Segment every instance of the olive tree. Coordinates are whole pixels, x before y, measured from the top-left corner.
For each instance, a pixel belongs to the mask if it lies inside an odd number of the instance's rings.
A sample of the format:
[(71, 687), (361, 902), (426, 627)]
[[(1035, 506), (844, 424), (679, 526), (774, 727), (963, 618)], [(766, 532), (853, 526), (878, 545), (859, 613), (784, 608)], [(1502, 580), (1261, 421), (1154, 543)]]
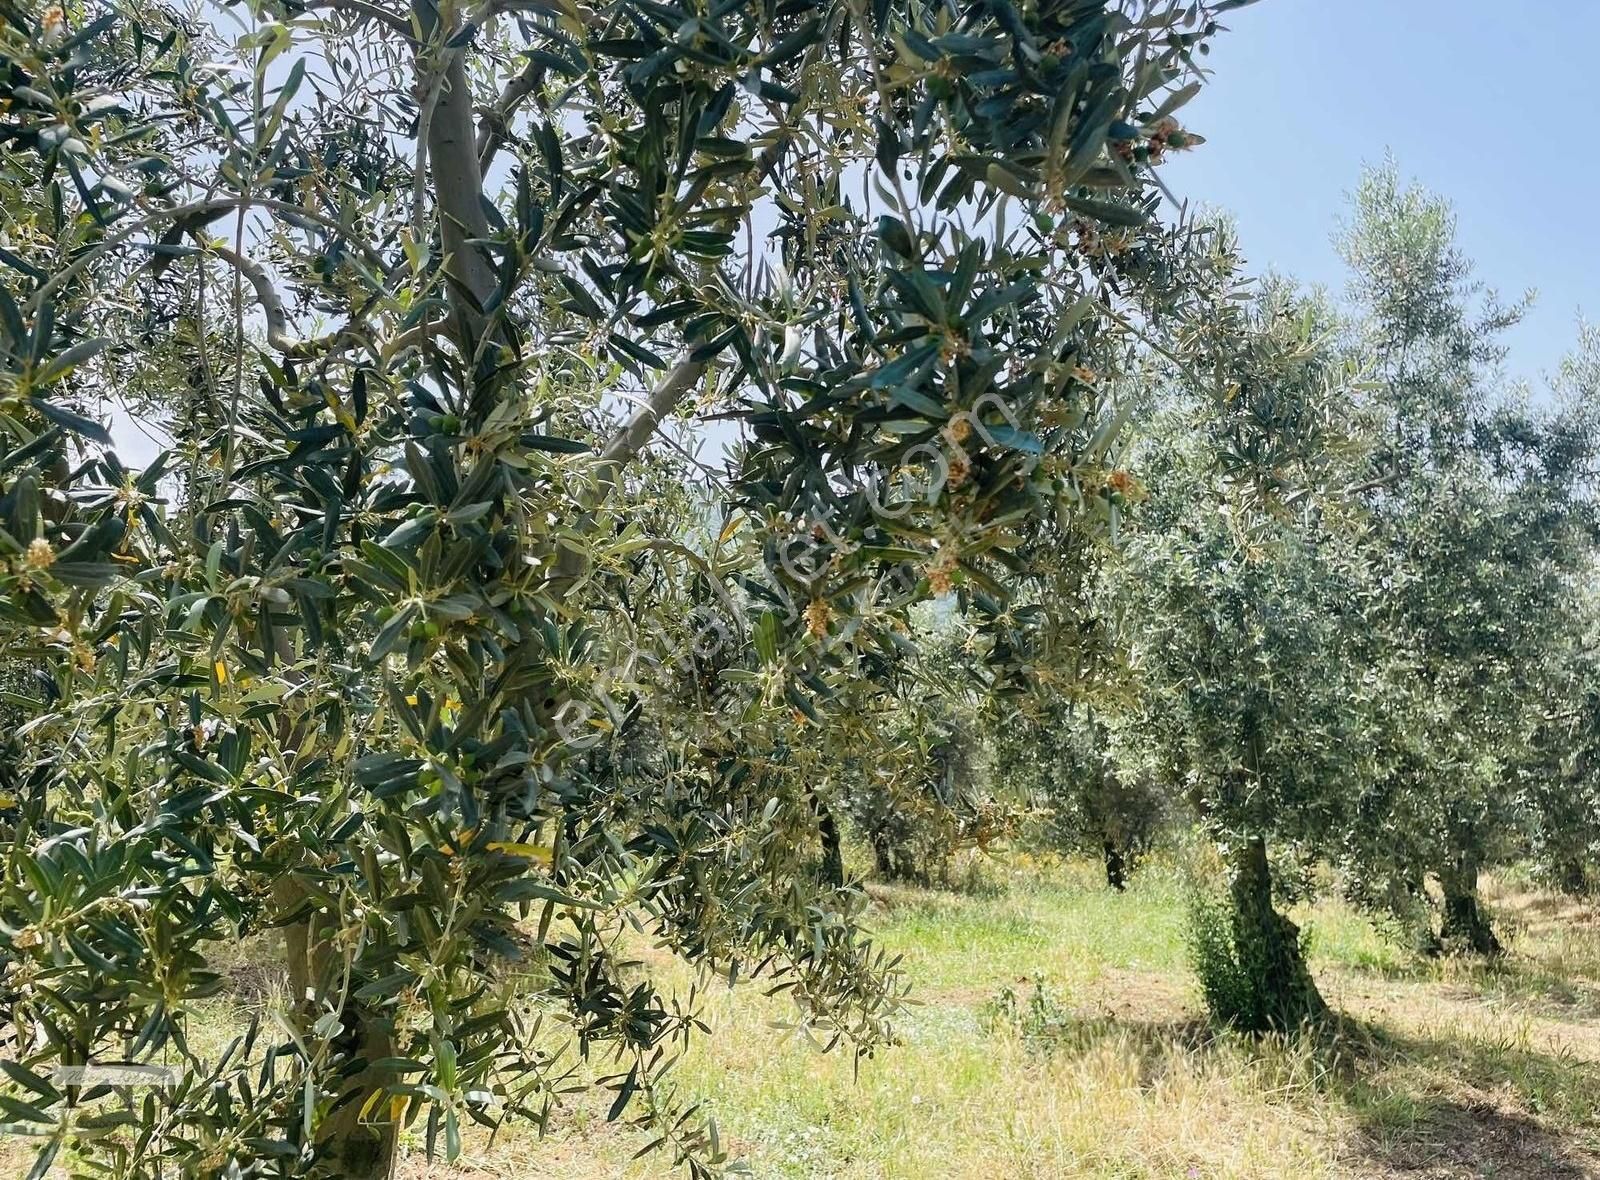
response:
[(1166, 766), (1227, 863), (1230, 883), (1224, 910), (1198, 931), (1197, 962), (1215, 1015), (1253, 1031), (1294, 1030), (1327, 1010), (1306, 966), (1300, 931), (1275, 903), (1286, 891), (1274, 872), (1274, 849), (1288, 860), (1317, 855), (1338, 837), (1348, 796), (1338, 784), (1361, 776), (1364, 718), (1360, 669), (1349, 657), (1368, 587), (1343, 504), (1366, 463), (1359, 440), (1363, 418), (1355, 392), (1355, 369), (1338, 340), (1338, 323), (1326, 306), (1274, 280), (1253, 293), (1241, 292), (1229, 233), (1218, 229), (1211, 284), (1199, 289), (1187, 322), (1195, 364), (1174, 374), (1169, 403), (1137, 453), (1150, 496), (1113, 577), (1130, 638), (1131, 660), (1147, 700), (1140, 712), (1152, 765)]
[(1477, 896), (1482, 869), (1527, 850), (1529, 761), (1537, 759), (1549, 685), (1561, 676), (1562, 651), (1581, 617), (1575, 590), (1590, 561), (1595, 427), (1592, 390), (1574, 389), (1557, 406), (1542, 408), (1503, 388), (1501, 335), (1522, 310), (1482, 297), (1454, 240), (1454, 218), (1444, 201), (1402, 184), (1392, 164), (1366, 174), (1354, 197), (1354, 215), (1341, 240), (1364, 316), (1360, 340), (1376, 389), (1375, 471), (1365, 498), (1372, 525), (1370, 551), (1384, 592), (1371, 600), (1370, 625), (1384, 721), (1376, 730), (1383, 771), (1371, 781), (1350, 834), (1347, 859), (1362, 891), (1416, 916), (1428, 873), (1437, 876), (1444, 900), (1437, 941), (1424, 932), (1423, 944), (1493, 954), (1501, 948)]
[[(1079, 359), (1138, 315), (1139, 257), (1121, 245), (1158, 215), (1154, 166), (1193, 139), (1176, 122), (1214, 12), (1178, 3), (686, 3), (246, 1), (201, 24), (159, 4), (115, 0), (75, 6), (8, 5), (0, 32), (5, 246), (0, 252), (0, 627), (6, 651), (42, 674), (6, 701), (25, 716), (3, 768), (15, 815), (0, 888), (1, 998), (18, 1039), (7, 1118), (41, 1136), (37, 1175), (66, 1147), (84, 1175), (387, 1176), (404, 1126), (454, 1156), (466, 1123), (544, 1122), (574, 1079), (570, 1049), (610, 1062), (611, 1118), (629, 1114), (696, 1173), (716, 1167), (722, 1147), (661, 1081), (675, 1044), (700, 1027), (694, 1004), (635, 974), (628, 947), (641, 937), (711, 973), (764, 979), (820, 1039), (868, 1052), (887, 1041), (900, 982), (860, 925), (860, 898), (805, 871), (818, 837), (817, 783), (879, 685), (917, 601), (947, 594), (981, 637), (1012, 627), (1008, 597), (1040, 522), (1104, 502), (1090, 471), (1116, 424)], [(251, 1022), (220, 1057), (200, 1053), (185, 1036), (192, 1006), (223, 989), (222, 945), (281, 931), (291, 1010)], [(141, 472), (126, 467), (104, 426), (105, 407), (125, 391), (164, 409), (174, 445)], [(104, 1088), (55, 1071), (108, 1058), (180, 1063), (178, 1080), (120, 1108)], [(733, 421), (742, 440), (714, 472), (654, 440), (664, 428)], [(978, 645), (997, 680), (1027, 676), (1009, 644)]]
[(1128, 876), (1153, 846), (1171, 816), (1173, 800), (1164, 784), (1119, 751), (1114, 724), (1090, 704), (1058, 698), (1031, 714), (1022, 714), (1002, 728), (996, 759), (996, 775), (1013, 786), (1026, 785), (1037, 814), (1038, 837), (1048, 848), (1102, 858), (1109, 888), (1125, 891)]

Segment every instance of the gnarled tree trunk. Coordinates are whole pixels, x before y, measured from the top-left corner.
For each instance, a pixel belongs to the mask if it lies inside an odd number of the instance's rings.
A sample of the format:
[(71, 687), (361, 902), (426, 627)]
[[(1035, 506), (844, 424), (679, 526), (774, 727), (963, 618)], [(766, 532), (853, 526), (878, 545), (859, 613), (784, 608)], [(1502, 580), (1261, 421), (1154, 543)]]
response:
[(1432, 959), (1443, 954), (1444, 947), (1433, 927), (1430, 903), (1421, 872), (1408, 876), (1392, 888), (1396, 896), (1390, 901), (1391, 908), (1411, 937), (1416, 954)]
[(1298, 926), (1274, 909), (1271, 873), (1264, 839), (1253, 836), (1232, 857), (1233, 877), (1231, 893), (1235, 948), (1242, 979), (1248, 990), (1248, 1007), (1235, 1015), (1237, 1023), (1254, 1032), (1291, 1032), (1325, 1019), (1329, 1009), (1317, 988), (1304, 959)]
[(1439, 877), (1444, 899), (1444, 912), (1439, 941), (1446, 952), (1459, 954), (1467, 953), (1493, 957), (1504, 953), (1478, 895), (1479, 860), (1474, 853), (1463, 851), (1456, 853), (1451, 863), (1440, 870)]
[(1103, 843), (1105, 866), (1108, 886), (1120, 893), (1126, 890), (1126, 864), (1124, 855), (1113, 840), (1106, 838)]

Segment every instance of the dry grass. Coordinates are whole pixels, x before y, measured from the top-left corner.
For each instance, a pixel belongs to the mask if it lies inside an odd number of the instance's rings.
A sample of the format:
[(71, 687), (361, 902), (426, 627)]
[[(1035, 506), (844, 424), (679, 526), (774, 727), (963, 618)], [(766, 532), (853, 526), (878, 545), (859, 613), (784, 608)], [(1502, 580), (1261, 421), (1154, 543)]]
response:
[[(840, 1053), (825, 1056), (769, 1027), (785, 1010), (749, 988), (714, 989), (705, 1014), (717, 1031), (690, 1051), (676, 1074), (680, 1088), (704, 1099), (740, 1158), (756, 1177), (946, 1180), (1010, 1178), (1402, 1178), (1422, 1180), (1483, 1176), (1560, 1180), (1600, 1176), (1600, 921), (1593, 909), (1528, 890), (1500, 890), (1492, 900), (1512, 954), (1501, 966), (1417, 963), (1342, 904), (1324, 903), (1300, 915), (1313, 931), (1315, 969), (1343, 1021), (1339, 1035), (1324, 1044), (1255, 1043), (1207, 1028), (1183, 960), (1181, 887), (1173, 877), (1149, 872), (1124, 896), (1109, 894), (1087, 869), (1014, 865), (996, 869), (1002, 889), (972, 895), (874, 888), (880, 938), (904, 955), (921, 1001), (904, 1019), (902, 1046), (858, 1066)], [(522, 1133), (471, 1142), (458, 1164), (427, 1163), (415, 1143), (401, 1170), (407, 1180), (650, 1177), (668, 1173), (668, 1159), (629, 1160), (644, 1137), (604, 1120), (602, 1106), (579, 1102), (560, 1113), (559, 1127), (542, 1141)], [(1007, 986), (1026, 1000), (1038, 980), (1047, 991), (1046, 1030), (985, 1019), (992, 997)]]

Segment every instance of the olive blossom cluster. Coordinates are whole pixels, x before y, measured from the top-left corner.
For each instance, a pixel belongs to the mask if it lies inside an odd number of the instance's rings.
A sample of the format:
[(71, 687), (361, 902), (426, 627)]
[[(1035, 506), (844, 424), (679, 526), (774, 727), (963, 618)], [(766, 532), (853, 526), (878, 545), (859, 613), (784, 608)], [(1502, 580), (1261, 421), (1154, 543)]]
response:
[[(992, 449), (1025, 436), (1021, 423), (1000, 393), (988, 393), (969, 408), (958, 411), (934, 438), (917, 444), (901, 457), (901, 468), (893, 473), (874, 466), (864, 471), (856, 488), (876, 516), (890, 522), (907, 517), (917, 504), (936, 504), (953, 474), (971, 469), (972, 455), (963, 443), (979, 442)], [(833, 524), (838, 508), (813, 496), (793, 533), (775, 546), (777, 563), (788, 578), (773, 583), (781, 627), (804, 626), (826, 641), (828, 620), (805, 590), (824, 575), (835, 553), (851, 544)], [(712, 603), (694, 606), (676, 650), (656, 654), (651, 662), (686, 673), (697, 665), (732, 656), (755, 629), (748, 602), (725, 594)], [(629, 701), (641, 688), (636, 672), (641, 652), (632, 650), (623, 661), (596, 675), (590, 697), (567, 700), (551, 720), (556, 730), (573, 750), (592, 749), (607, 739), (594, 722), (603, 715), (613, 727), (625, 717)], [(910, 599), (924, 580), (939, 577), (937, 570), (905, 559), (882, 575), (884, 591), (890, 599)], [(1040, 455), (1027, 448), (1022, 473), (1025, 478), (1040, 461)], [(948, 594), (948, 583), (938, 589)]]

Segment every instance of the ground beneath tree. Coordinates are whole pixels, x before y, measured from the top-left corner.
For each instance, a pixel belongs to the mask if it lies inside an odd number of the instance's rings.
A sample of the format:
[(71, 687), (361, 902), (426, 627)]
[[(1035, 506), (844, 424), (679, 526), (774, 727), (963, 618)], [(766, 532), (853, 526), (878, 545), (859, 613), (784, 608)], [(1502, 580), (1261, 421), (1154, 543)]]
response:
[[(1107, 892), (1094, 869), (1016, 861), (995, 863), (964, 893), (872, 887), (878, 937), (905, 958), (918, 1001), (902, 1021), (902, 1045), (855, 1067), (847, 1054), (821, 1054), (770, 1026), (790, 1013), (749, 986), (713, 989), (706, 1015), (716, 1029), (676, 1070), (677, 1085), (716, 1115), (724, 1141), (756, 1177), (916, 1180), (1106, 1178), (1313, 1180), (1600, 1179), (1600, 922), (1593, 907), (1502, 884), (1488, 894), (1510, 955), (1499, 965), (1418, 962), (1352, 910), (1329, 902), (1295, 915), (1311, 931), (1314, 970), (1340, 1020), (1336, 1033), (1320, 1043), (1251, 1042), (1210, 1028), (1184, 962), (1184, 886), (1175, 873), (1146, 869), (1123, 896)], [(647, 1136), (605, 1119), (604, 1101), (566, 1105), (543, 1141), (521, 1130), (468, 1141), (463, 1161), (429, 1164), (414, 1137), (400, 1171), (403, 1180), (582, 1180), (673, 1175), (668, 1156), (631, 1160)], [(240, 965), (237, 1001), (210, 1014), (220, 1039), (246, 1007), (273, 1002), (271, 963)], [(645, 949), (652, 968), (689, 983), (689, 974)], [(22, 1174), (24, 1155), (0, 1156), (0, 1175)]]

